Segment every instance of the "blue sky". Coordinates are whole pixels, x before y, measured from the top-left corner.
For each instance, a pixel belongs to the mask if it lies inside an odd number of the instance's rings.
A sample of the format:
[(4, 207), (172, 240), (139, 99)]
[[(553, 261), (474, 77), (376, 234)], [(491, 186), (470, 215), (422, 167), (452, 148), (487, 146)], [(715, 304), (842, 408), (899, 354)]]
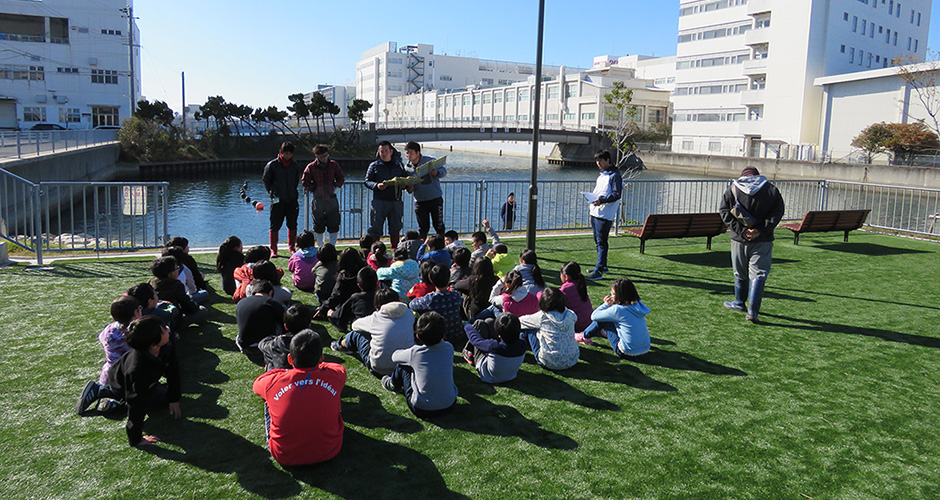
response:
[[(271, 105), (286, 106), (288, 94), (313, 90), (318, 83), (337, 84), (352, 80), (361, 53), (389, 40), (401, 45), (420, 43), (433, 44), (435, 53), (524, 62), (535, 61), (538, 1), (530, 0), (424, 1), (395, 2), (364, 0), (329, 1), (279, 0), (268, 2), (244, 2), (216, 0), (163, 0), (135, 2), (135, 14), (139, 19), (143, 94), (150, 100), (162, 100), (178, 111), (181, 105), (180, 73), (186, 71), (187, 102), (201, 105), (209, 95), (222, 95), (226, 100), (255, 107)], [(543, 60), (545, 64), (589, 67), (594, 56), (637, 54), (663, 56), (675, 54), (679, 2), (670, 0), (546, 0)], [(940, 8), (933, 8), (929, 46), (933, 49), (940, 24)]]

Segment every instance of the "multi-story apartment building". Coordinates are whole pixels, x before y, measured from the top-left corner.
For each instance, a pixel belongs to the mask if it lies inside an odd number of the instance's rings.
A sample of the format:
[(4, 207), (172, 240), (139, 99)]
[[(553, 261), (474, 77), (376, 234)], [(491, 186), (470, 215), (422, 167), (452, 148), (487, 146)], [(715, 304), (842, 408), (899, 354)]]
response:
[(674, 97), (673, 151), (711, 154), (746, 154), (754, 156), (784, 156), (809, 159), (820, 138), (822, 88), (813, 84), (816, 78), (891, 66), (899, 60), (922, 61), (925, 57), (931, 4), (929, 0), (680, 0)]
[[(615, 81), (623, 82), (626, 88), (633, 90), (632, 104), (636, 109), (634, 120), (643, 129), (655, 124), (667, 122), (669, 114), (669, 89), (656, 88), (652, 79), (635, 78), (636, 69), (630, 66), (634, 61), (628, 60), (621, 63), (619, 59), (608, 56), (598, 56), (592, 69), (571, 73), (563, 66), (554, 74), (543, 74), (541, 94), (540, 123), (545, 128), (579, 128), (602, 127), (611, 123), (607, 116), (611, 110), (604, 97), (611, 89)], [(422, 91), (389, 99), (390, 122), (437, 122), (443, 125), (455, 122), (467, 122), (467, 126), (531, 127), (534, 114), (535, 77), (531, 76), (524, 81), (492, 87), (476, 87), (460, 90), (438, 90)]]
[[(393, 119), (390, 103), (392, 98), (424, 91), (462, 89), (470, 86), (487, 87), (504, 86), (512, 83), (526, 80), (535, 73), (535, 64), (487, 60), (475, 58), (434, 54), (434, 45), (424, 44), (410, 45), (399, 48), (396, 42), (387, 42), (363, 53), (356, 67), (356, 97), (374, 104), (364, 117), (367, 122), (382, 122)], [(543, 66), (543, 74), (553, 74), (559, 71), (559, 66)]]
[(321, 93), (327, 101), (331, 102), (339, 107), (340, 111), (332, 118), (327, 117), (327, 122), (332, 125), (334, 119), (337, 126), (344, 126), (349, 123), (348, 112), (348, 106), (355, 97), (355, 87), (351, 85), (329, 85), (319, 84), (316, 90), (304, 94), (305, 101), (309, 103), (314, 93), (317, 92)]
[[(139, 53), (136, 22), (129, 26), (127, 8), (134, 4), (128, 0), (98, 0), (94, 2), (77, 2), (70, 0), (46, 0), (40, 1), (0, 0), (0, 50), (4, 55), (0, 63), (0, 128), (29, 128), (38, 123), (55, 123), (68, 128), (80, 129), (101, 126), (118, 125), (132, 114), (132, 87), (135, 100), (140, 98)], [(129, 41), (132, 28), (134, 42), (132, 71)]]

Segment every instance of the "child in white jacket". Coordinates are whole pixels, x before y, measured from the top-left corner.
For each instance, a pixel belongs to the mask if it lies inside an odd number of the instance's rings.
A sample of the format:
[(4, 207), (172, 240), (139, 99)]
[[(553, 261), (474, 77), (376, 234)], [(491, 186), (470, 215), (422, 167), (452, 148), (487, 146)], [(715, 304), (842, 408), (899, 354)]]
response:
[(546, 288), (539, 299), (539, 312), (520, 317), (521, 327), (523, 331), (521, 338), (527, 340), (538, 364), (551, 370), (563, 370), (574, 366), (579, 358), (579, 347), (574, 336), (574, 326), (578, 316), (572, 311), (566, 308), (566, 300), (564, 294), (556, 288)]
[(399, 300), (398, 293), (391, 289), (384, 289), (376, 292), (374, 301), (376, 312), (352, 322), (352, 331), (343, 338), (332, 343), (333, 350), (350, 355), (359, 354), (360, 359), (369, 370), (378, 375), (389, 375), (394, 371), (395, 363), (390, 359), (393, 352), (400, 349), (407, 349), (414, 345), (414, 329), (415, 317), (407, 306)]

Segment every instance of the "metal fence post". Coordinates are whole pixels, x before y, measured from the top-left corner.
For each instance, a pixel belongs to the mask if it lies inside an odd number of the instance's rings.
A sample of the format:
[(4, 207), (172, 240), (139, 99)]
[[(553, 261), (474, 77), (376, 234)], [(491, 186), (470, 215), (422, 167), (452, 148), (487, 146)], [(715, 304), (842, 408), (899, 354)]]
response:
[(41, 266), (43, 265), (42, 254), (42, 249), (41, 212), (40, 203), (41, 189), (40, 185), (34, 185), (32, 188), (33, 191), (32, 212), (34, 236), (34, 243), (37, 259), (37, 264)]
[(827, 180), (822, 180), (820, 183), (820, 210), (828, 210), (828, 184)]
[(21, 158), (22, 156), (21, 134), (17, 133), (16, 136), (17, 154), (17, 158)]

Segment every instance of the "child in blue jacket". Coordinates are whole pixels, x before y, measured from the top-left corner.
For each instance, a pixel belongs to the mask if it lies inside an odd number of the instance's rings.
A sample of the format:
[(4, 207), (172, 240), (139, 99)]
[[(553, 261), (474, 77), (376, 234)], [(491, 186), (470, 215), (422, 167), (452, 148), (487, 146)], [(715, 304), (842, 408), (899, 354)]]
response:
[(611, 287), (611, 295), (606, 296), (603, 303), (591, 314), (592, 324), (588, 326), (582, 334), (576, 334), (575, 337), (578, 342), (585, 345), (593, 345), (592, 336), (601, 335), (601, 328), (605, 332), (612, 349), (620, 358), (627, 359), (645, 354), (649, 351), (651, 342), (646, 323), (645, 317), (650, 311), (648, 307), (641, 302), (637, 291), (633, 283), (628, 278), (622, 278), (614, 281)]

